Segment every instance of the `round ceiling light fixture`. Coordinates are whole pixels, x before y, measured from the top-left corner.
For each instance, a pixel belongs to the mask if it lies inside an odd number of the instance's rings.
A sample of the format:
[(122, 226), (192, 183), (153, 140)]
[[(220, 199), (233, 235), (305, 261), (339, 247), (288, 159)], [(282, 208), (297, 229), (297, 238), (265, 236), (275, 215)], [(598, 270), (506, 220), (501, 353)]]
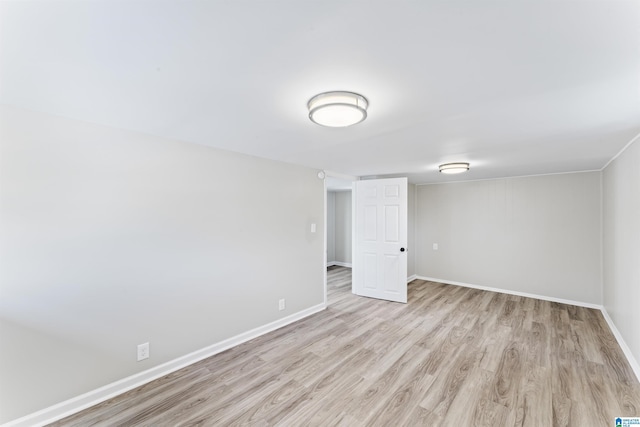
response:
[(368, 100), (363, 96), (356, 93), (345, 91), (332, 91), (319, 94), (311, 98), (308, 102), (309, 117), (311, 121), (317, 124), (328, 127), (347, 127), (362, 122), (367, 116)]
[(461, 173), (465, 172), (469, 170), (469, 163), (459, 162), (454, 163), (448, 163), (439, 165), (439, 172), (447, 174), (454, 174)]

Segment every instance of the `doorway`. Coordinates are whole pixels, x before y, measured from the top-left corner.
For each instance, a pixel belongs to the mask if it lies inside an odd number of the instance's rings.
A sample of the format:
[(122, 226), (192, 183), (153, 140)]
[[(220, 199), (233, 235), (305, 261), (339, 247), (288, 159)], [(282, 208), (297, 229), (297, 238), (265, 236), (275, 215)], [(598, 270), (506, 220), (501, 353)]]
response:
[[(324, 183), (325, 188), (324, 237), (324, 305), (329, 306), (327, 268), (336, 268), (348, 269), (348, 279), (351, 283), (351, 293), (362, 296), (407, 303), (408, 256), (407, 251), (408, 238), (411, 233), (411, 218), (408, 207), (410, 196), (407, 178), (392, 178), (361, 181), (356, 177), (326, 172)], [(355, 274), (352, 274), (352, 266), (357, 262)], [(332, 271), (332, 278), (338, 272)]]
[(359, 178), (352, 176), (326, 172), (325, 183), (325, 232), (324, 281), (325, 305), (331, 304), (332, 300), (329, 296), (329, 286), (333, 291), (336, 286), (342, 289), (348, 289), (351, 294), (351, 276), (354, 220), (353, 213), (353, 199), (352, 184)]

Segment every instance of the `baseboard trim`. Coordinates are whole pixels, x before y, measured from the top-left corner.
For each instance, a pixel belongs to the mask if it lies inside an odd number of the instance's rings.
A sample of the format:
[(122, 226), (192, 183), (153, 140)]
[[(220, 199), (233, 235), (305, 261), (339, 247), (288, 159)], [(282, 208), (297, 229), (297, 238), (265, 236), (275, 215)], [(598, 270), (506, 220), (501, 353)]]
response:
[(297, 321), (326, 309), (326, 303), (321, 303), (283, 318), (240, 334), (194, 352), (125, 378), (39, 411), (14, 420), (4, 424), (0, 427), (39, 427), (56, 421), (85, 409), (171, 373), (221, 352)]
[(407, 279), (407, 283), (409, 283), (414, 280), (418, 278), (417, 275), (414, 274), (410, 276)]
[(605, 319), (627, 359), (638, 381), (640, 382), (640, 365), (632, 353), (613, 321), (604, 307), (602, 307), (601, 311)]
[(335, 266), (339, 266), (343, 267), (352, 268), (352, 264), (338, 261), (327, 262), (327, 267)]
[(588, 308), (592, 308), (600, 310), (603, 308), (601, 305), (565, 299), (545, 296), (541, 295), (509, 290), (498, 288), (470, 284), (466, 283), (447, 280), (422, 276), (417, 276), (418, 279), (422, 280), (442, 283), (465, 287), (512, 295), (526, 297), (560, 303)]

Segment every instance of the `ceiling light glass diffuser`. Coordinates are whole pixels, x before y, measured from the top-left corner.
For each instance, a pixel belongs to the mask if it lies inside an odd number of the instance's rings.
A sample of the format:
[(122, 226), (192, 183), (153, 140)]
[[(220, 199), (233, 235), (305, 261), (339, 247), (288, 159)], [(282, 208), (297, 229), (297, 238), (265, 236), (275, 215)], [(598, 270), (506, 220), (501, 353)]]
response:
[(362, 122), (367, 116), (368, 101), (365, 97), (356, 93), (343, 91), (334, 91), (319, 94), (310, 99), (308, 103), (309, 117), (311, 121), (320, 125), (330, 127), (347, 127)]
[(458, 162), (456, 163), (451, 163), (441, 164), (439, 167), (439, 172), (447, 174), (455, 174), (465, 172), (469, 170), (469, 163)]

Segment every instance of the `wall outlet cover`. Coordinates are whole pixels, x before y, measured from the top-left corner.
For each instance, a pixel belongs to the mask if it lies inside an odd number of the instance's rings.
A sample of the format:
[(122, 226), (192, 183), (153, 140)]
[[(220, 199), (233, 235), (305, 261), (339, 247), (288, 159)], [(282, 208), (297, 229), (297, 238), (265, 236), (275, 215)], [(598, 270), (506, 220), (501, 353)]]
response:
[(140, 361), (149, 358), (150, 353), (149, 352), (149, 343), (147, 342), (148, 343), (144, 343), (137, 346), (137, 361)]

